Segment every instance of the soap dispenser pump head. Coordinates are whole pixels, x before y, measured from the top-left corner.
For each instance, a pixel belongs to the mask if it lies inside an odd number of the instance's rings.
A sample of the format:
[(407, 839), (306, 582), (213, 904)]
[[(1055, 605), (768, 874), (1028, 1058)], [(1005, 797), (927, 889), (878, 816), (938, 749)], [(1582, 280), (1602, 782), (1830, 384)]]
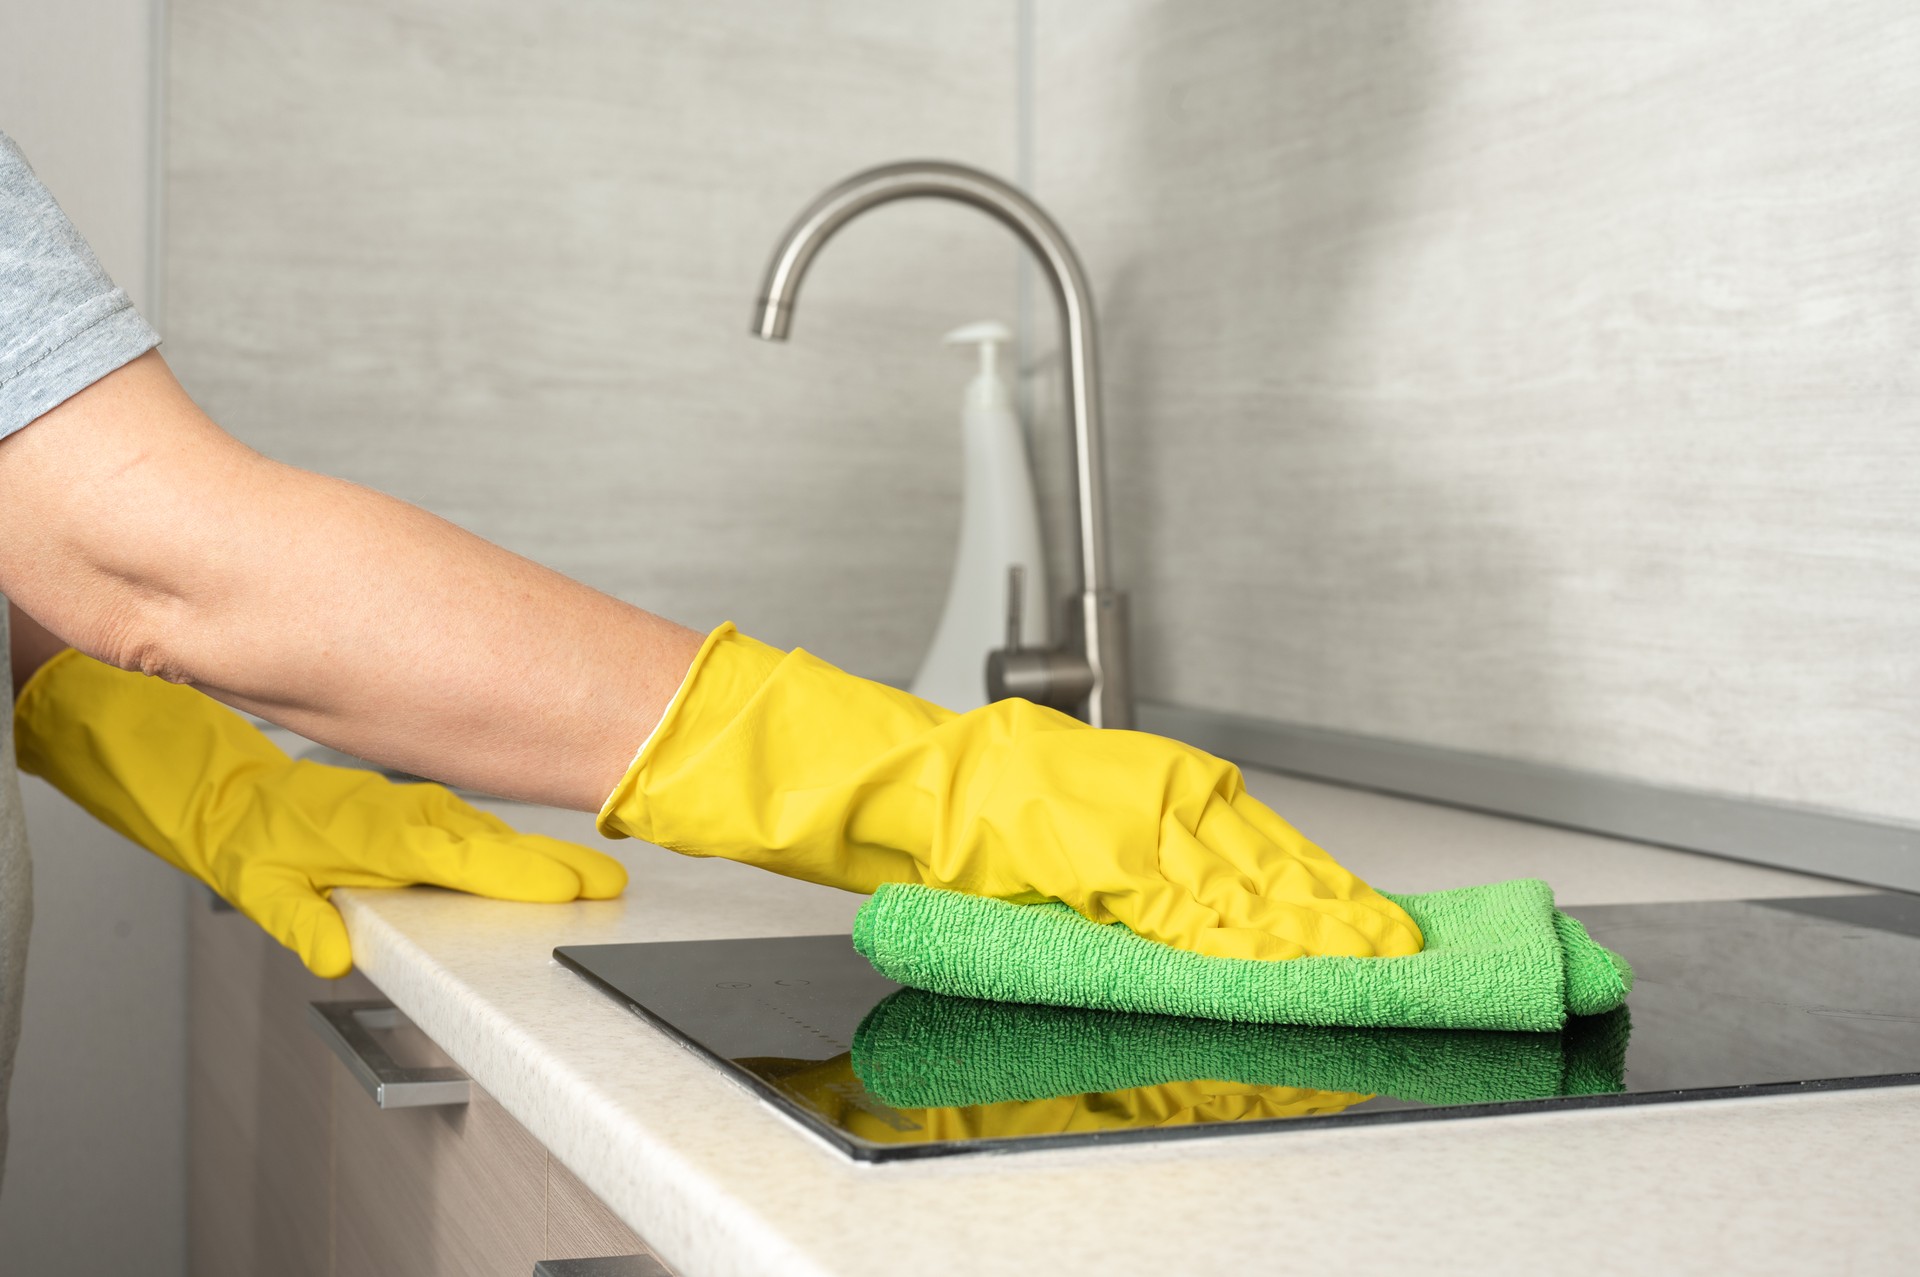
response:
[(981, 358), (980, 372), (982, 376), (992, 379), (997, 375), (996, 356), (998, 346), (1012, 341), (1012, 332), (1006, 325), (997, 321), (983, 321), (960, 327), (948, 333), (944, 339), (946, 343), (956, 345), (976, 343), (980, 346)]

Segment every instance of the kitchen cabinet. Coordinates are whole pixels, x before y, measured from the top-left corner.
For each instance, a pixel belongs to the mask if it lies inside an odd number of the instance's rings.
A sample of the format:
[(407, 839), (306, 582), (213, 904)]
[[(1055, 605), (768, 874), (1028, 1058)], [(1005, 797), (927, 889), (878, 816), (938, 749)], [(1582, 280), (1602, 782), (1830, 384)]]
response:
[[(429, 1277), (440, 1274), (527, 1277), (540, 1261), (625, 1254), (647, 1257), (639, 1271), (658, 1271), (644, 1243), (489, 1095), (475, 1085), (466, 1105), (381, 1109), (309, 1026), (306, 1006), (313, 1001), (378, 1000), (380, 991), (357, 974), (340, 981), (320, 981), (237, 912), (215, 910), (203, 899), (194, 903), (190, 928), (189, 1259), (195, 1277)], [(450, 1063), (425, 1036), (405, 1024), (380, 1036), (397, 1061), (424, 1067)]]

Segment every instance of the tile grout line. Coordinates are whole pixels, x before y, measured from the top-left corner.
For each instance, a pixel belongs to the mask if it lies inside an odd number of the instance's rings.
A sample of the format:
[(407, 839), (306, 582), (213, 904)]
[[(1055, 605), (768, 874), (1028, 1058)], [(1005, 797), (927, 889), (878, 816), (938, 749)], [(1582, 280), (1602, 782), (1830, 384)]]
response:
[(156, 330), (164, 331), (167, 274), (165, 262), (166, 240), (166, 178), (170, 59), (170, 0), (151, 0), (149, 41), (148, 126), (147, 130), (146, 317)]
[[(1015, 0), (1014, 77), (1015, 82), (1014, 141), (1014, 185), (1030, 196), (1034, 195), (1034, 0)], [(1035, 356), (1034, 313), (1035, 271), (1026, 246), (1015, 244), (1016, 315), (1015, 320), (1016, 409), (1023, 426), (1029, 455), (1034, 452), (1033, 363)]]

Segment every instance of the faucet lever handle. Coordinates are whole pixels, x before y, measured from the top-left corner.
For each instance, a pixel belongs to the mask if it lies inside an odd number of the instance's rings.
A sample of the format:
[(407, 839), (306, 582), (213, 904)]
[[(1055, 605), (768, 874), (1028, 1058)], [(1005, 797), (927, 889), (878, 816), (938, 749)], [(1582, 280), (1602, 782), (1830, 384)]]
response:
[(1008, 591), (1006, 611), (1007, 634), (1006, 651), (1011, 653), (1020, 651), (1023, 623), (1024, 585), (1025, 567), (1015, 562), (1008, 567)]

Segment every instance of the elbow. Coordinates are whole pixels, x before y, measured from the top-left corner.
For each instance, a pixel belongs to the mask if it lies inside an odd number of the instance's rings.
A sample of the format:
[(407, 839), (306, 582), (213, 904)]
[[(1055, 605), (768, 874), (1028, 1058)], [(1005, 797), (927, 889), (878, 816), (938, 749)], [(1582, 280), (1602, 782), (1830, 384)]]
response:
[(121, 581), (114, 590), (104, 592), (111, 595), (73, 638), (73, 645), (94, 658), (121, 669), (184, 684), (197, 682), (187, 639), (196, 629), (187, 600), (144, 582)]

